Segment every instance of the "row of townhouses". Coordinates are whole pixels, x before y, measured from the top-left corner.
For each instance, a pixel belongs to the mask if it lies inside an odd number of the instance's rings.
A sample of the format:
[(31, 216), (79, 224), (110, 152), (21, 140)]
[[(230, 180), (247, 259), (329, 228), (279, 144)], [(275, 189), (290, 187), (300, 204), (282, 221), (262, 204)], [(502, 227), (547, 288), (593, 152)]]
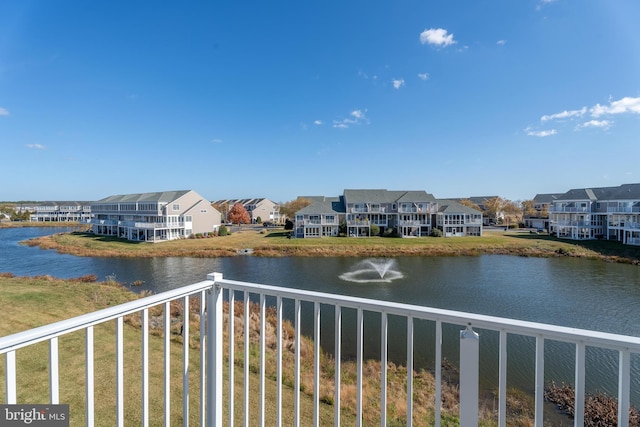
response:
[(91, 202), (73, 201), (49, 201), (37, 203), (19, 204), (15, 208), (15, 212), (22, 213), (28, 212), (30, 221), (39, 222), (82, 222), (91, 218)]
[(312, 203), (295, 213), (295, 235), (300, 238), (338, 236), (342, 227), (346, 235), (356, 237), (367, 237), (372, 235), (372, 225), (383, 235), (388, 229), (403, 237), (416, 237), (429, 235), (434, 227), (440, 229), (444, 236), (482, 236), (482, 212), (462, 205), (454, 200), (436, 200), (434, 196), (423, 191), (391, 191), (383, 189), (345, 189), (342, 196), (332, 197), (317, 196), (303, 197)]
[[(483, 212), (462, 205), (456, 200), (437, 199), (424, 191), (392, 191), (381, 189), (347, 189), (338, 197), (306, 197), (312, 203), (295, 214), (294, 233), (299, 238), (337, 236), (342, 232), (349, 236), (372, 236), (372, 229), (377, 228), (381, 234), (391, 231), (402, 237), (427, 236), (437, 227), (445, 236), (481, 236), (483, 231)], [(108, 196), (95, 202), (49, 202), (18, 205), (15, 209), (20, 212), (30, 211), (32, 221), (47, 222), (73, 221), (87, 223), (95, 234), (116, 236), (137, 241), (162, 241), (188, 237), (192, 234), (215, 232), (222, 223), (221, 213), (207, 200), (191, 190)], [(628, 245), (640, 245), (640, 183), (609, 187), (572, 189), (565, 193), (539, 194), (534, 198), (536, 214), (524, 218), (525, 226), (548, 229), (550, 233), (560, 238), (579, 240), (592, 239), (616, 240)], [(216, 206), (240, 203), (249, 211), (253, 222), (269, 221), (278, 223), (282, 221), (277, 204), (263, 198), (223, 200), (215, 202)], [(482, 197), (475, 203), (482, 205)]]
[(194, 234), (215, 232), (221, 225), (221, 213), (213, 208), (210, 202), (192, 190), (185, 190), (110, 196), (92, 203), (91, 208), (92, 218), (86, 222), (91, 225), (92, 232), (99, 235), (115, 236), (129, 240), (155, 242), (186, 238)]
[(224, 217), (235, 204), (241, 204), (249, 214), (252, 224), (268, 222), (279, 224), (283, 222), (283, 218), (281, 217), (279, 205), (266, 198), (253, 198), (249, 199), (224, 199), (213, 202), (213, 205), (218, 207)]
[(590, 188), (574, 189), (560, 195), (556, 195), (549, 207), (549, 231), (558, 237), (576, 240), (595, 239), (601, 239), (616, 240), (628, 245), (640, 245), (640, 184), (625, 184), (617, 187)]

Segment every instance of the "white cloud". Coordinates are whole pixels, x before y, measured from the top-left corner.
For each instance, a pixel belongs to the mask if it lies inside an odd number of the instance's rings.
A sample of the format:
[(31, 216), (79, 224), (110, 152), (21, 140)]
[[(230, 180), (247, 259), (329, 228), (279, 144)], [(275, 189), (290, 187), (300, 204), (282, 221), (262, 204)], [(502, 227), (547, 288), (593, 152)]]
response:
[(601, 128), (606, 130), (607, 129), (612, 126), (613, 122), (608, 120), (591, 120), (589, 121), (581, 124), (577, 126), (577, 129), (590, 128)]
[(211, 142), (216, 143), (220, 143), (224, 142), (222, 140), (218, 138), (213, 138)]
[(543, 122), (551, 120), (564, 119), (576, 117), (582, 117), (586, 112), (588, 108), (584, 107), (579, 110), (566, 110), (556, 114), (546, 115), (542, 116), (540, 120)]
[(0, 107), (0, 116), (8, 116), (10, 114), (8, 110), (4, 108)]
[(323, 124), (322, 120), (315, 120), (313, 123), (316, 125), (321, 125)]
[(428, 44), (445, 47), (457, 43), (454, 39), (454, 34), (449, 34), (447, 30), (440, 28), (430, 28), (432, 29), (424, 30), (420, 35), (420, 42), (423, 44)]
[(355, 110), (351, 112), (351, 116), (355, 117), (357, 119), (364, 119), (365, 117), (364, 112), (361, 110)]
[(404, 79), (393, 79), (392, 82), (395, 89), (399, 89), (400, 87), (404, 86), (405, 82)]
[(614, 114), (631, 113), (640, 114), (640, 97), (632, 98), (634, 97), (625, 97), (616, 101), (610, 101), (609, 105), (603, 105), (597, 104), (590, 109), (591, 117), (599, 117), (606, 114)]
[(499, 40), (495, 43), (499, 45), (504, 45), (506, 44), (506, 40), (502, 39), (500, 40)]
[(26, 147), (32, 149), (44, 150), (46, 147), (40, 144), (26, 144)]
[(425, 80), (429, 79), (429, 74), (427, 73), (419, 73), (418, 76), (421, 80), (425, 81)]
[(530, 128), (526, 128), (525, 131), (529, 136), (544, 137), (552, 136), (553, 135), (557, 134), (557, 132), (555, 129), (539, 131), (535, 131)]
[(351, 112), (349, 117), (341, 120), (334, 120), (332, 127), (336, 128), (340, 128), (342, 129), (347, 128), (351, 125), (356, 124), (363, 124), (361, 123), (369, 124), (369, 120), (367, 118), (365, 114), (367, 110), (362, 110), (358, 109)]

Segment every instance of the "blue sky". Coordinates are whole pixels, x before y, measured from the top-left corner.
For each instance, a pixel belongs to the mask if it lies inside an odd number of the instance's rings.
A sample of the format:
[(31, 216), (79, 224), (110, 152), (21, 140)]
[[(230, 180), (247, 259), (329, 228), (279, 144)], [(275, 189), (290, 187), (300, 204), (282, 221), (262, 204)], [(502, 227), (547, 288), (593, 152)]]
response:
[(338, 195), (346, 188), (385, 188), (391, 190), (425, 190), (439, 198), (496, 195), (513, 200), (531, 199), (538, 193), (564, 192), (571, 188), (611, 186), (640, 181), (640, 3), (636, 0), (365, 1), (129, 2), (33, 1), (0, 2), (0, 200), (96, 200), (113, 194), (192, 189), (210, 199), (264, 197), (283, 202), (301, 195)]

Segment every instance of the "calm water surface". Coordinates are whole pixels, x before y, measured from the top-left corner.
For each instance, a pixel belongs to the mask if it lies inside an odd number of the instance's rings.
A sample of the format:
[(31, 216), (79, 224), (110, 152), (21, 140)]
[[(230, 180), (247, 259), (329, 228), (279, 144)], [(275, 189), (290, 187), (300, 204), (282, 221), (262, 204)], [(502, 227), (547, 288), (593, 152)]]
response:
[[(140, 288), (158, 292), (200, 281), (210, 272), (222, 272), (226, 278), (421, 305), (636, 336), (640, 336), (640, 267), (569, 258), (532, 258), (501, 256), (457, 257), (397, 257), (392, 269), (403, 276), (389, 283), (357, 283), (343, 280), (339, 276), (358, 268), (361, 258), (264, 258), (245, 256), (218, 259), (184, 258), (121, 259), (76, 257), (19, 245), (22, 240), (63, 231), (58, 228), (0, 229), (0, 272), (11, 272), (17, 275), (49, 275), (65, 278), (96, 274), (100, 281), (111, 275), (122, 283), (145, 282)], [(535, 343), (532, 339), (509, 336), (508, 378), (511, 384), (529, 390), (533, 389)], [(617, 394), (617, 355), (590, 349), (587, 353), (587, 374), (595, 373), (587, 385), (592, 392), (598, 383), (610, 394)], [(546, 360), (545, 373), (548, 380), (573, 382), (573, 346), (548, 341), (544, 347), (555, 356)], [(483, 368), (483, 384), (488, 388), (497, 387), (497, 332), (479, 331), (481, 335), (481, 361)], [(433, 324), (418, 321), (416, 328), (416, 366), (433, 367)], [(406, 320), (392, 317), (389, 350), (390, 357), (400, 363), (406, 360)], [(365, 334), (365, 352), (373, 357), (379, 353), (379, 315), (366, 315)], [(333, 317), (331, 308), (324, 308), (322, 316), (322, 344), (330, 353), (333, 348)], [(444, 342), (443, 355), (453, 361), (457, 360), (457, 332), (461, 326), (445, 325), (445, 331), (452, 330), (454, 338)], [(634, 375), (632, 386), (633, 401), (640, 404), (640, 359), (634, 356), (632, 360)], [(349, 331), (345, 331), (345, 352), (355, 353)], [(349, 326), (356, 314), (345, 309), (344, 324)], [(311, 324), (311, 310), (305, 310), (307, 327)]]

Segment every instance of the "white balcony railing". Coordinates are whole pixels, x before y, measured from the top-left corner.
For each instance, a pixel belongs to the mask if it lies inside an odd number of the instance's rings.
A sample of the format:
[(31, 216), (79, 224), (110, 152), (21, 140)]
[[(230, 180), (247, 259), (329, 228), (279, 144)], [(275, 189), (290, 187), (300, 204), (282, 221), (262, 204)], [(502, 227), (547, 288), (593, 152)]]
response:
[(350, 213), (383, 213), (387, 212), (385, 207), (352, 207), (348, 209), (349, 214)]
[[(478, 424), (479, 342), (482, 338), (472, 328), (499, 332), (498, 426), (506, 426), (507, 348), (508, 335), (535, 337), (535, 426), (543, 426), (543, 398), (545, 358), (553, 358), (553, 354), (545, 354), (546, 340), (572, 343), (575, 347), (575, 426), (584, 425), (585, 383), (588, 374), (585, 353), (591, 347), (610, 349), (619, 354), (618, 385), (618, 426), (628, 426), (629, 420), (632, 355), (640, 354), (640, 338), (425, 307), (228, 280), (219, 273), (211, 273), (205, 281), (56, 323), (0, 338), (0, 355), (5, 355), (6, 404), (29, 403), (18, 401), (17, 379), (20, 363), (18, 350), (42, 342), (49, 342), (49, 389), (51, 404), (60, 404), (60, 369), (64, 370), (65, 360), (59, 360), (58, 338), (73, 332), (85, 330), (86, 347), (75, 350), (85, 354), (86, 382), (73, 382), (73, 387), (85, 386), (84, 408), (70, 407), (70, 413), (85, 411), (87, 426), (104, 425), (106, 421), (95, 418), (94, 389), (96, 385), (95, 371), (104, 367), (94, 365), (94, 327), (114, 320), (116, 386), (114, 402), (117, 426), (128, 425), (125, 415), (125, 405), (141, 405), (142, 425), (149, 425), (150, 414), (149, 399), (163, 399), (164, 424), (169, 426), (171, 385), (167, 374), (170, 364), (170, 303), (177, 301), (190, 308), (190, 299), (195, 298), (207, 303), (200, 304), (200, 367), (190, 366), (188, 339), (183, 351), (183, 390), (189, 390), (190, 368), (199, 371), (199, 425), (214, 427), (223, 426), (223, 416), (228, 416), (227, 425), (234, 424), (234, 404), (243, 405), (244, 426), (259, 418), (255, 425), (265, 425), (265, 407), (270, 404), (276, 419), (274, 425), (282, 425), (283, 409), (283, 301), (294, 307), (293, 344), (295, 350), (293, 416), (295, 425), (300, 425), (301, 354), (301, 306), (310, 302), (313, 308), (313, 425), (320, 425), (320, 305), (334, 307), (335, 365), (334, 384), (341, 384), (342, 336), (342, 309), (356, 310), (356, 392), (355, 425), (362, 426), (364, 411), (378, 411), (383, 426), (387, 417), (388, 315), (406, 318), (407, 372), (413, 372), (414, 338), (414, 321), (425, 319), (435, 324), (435, 366), (442, 366), (443, 324), (460, 325), (460, 401), (459, 409), (460, 425), (469, 426)], [(380, 313), (380, 340), (381, 392), (378, 405), (363, 407), (363, 329), (365, 313)], [(139, 401), (125, 400), (123, 356), (123, 318), (138, 313), (141, 319), (140, 353), (142, 358)], [(164, 376), (162, 391), (149, 392), (149, 309), (163, 306)], [(244, 336), (249, 337), (251, 300), (260, 301), (253, 316), (259, 324), (259, 344), (256, 348), (260, 381), (259, 391), (251, 396), (251, 401), (259, 400), (258, 414), (249, 415), (249, 361), (250, 353), (249, 340), (245, 338), (243, 355), (235, 355), (235, 328), (244, 328)], [(276, 354), (275, 399), (268, 401), (265, 396), (266, 297), (275, 300), (276, 325)], [(442, 371), (436, 368), (434, 401), (435, 425), (441, 425)], [(407, 401), (405, 420), (413, 420), (415, 386), (412, 374), (406, 379)], [(341, 424), (341, 387), (336, 385), (333, 398), (334, 425)], [(189, 392), (181, 392), (184, 425), (189, 423)], [(235, 297), (242, 294), (243, 313), (234, 315)], [(233, 379), (237, 363), (244, 365), (244, 379)], [(228, 351), (223, 353), (224, 321), (228, 328)], [(182, 320), (183, 336), (189, 337), (189, 323)], [(223, 298), (229, 301), (228, 316), (223, 317)], [(236, 399), (236, 386), (244, 387), (243, 399)], [(224, 358), (233, 361), (226, 372), (223, 368)], [(20, 396), (29, 396), (28, 391), (20, 390)], [(229, 385), (223, 389), (223, 378)], [(235, 319), (244, 315), (244, 322)], [(154, 426), (163, 423), (154, 420)], [(40, 388), (40, 384), (28, 383)]]
[(628, 206), (630, 207), (607, 207), (607, 213), (636, 213), (640, 212), (640, 207), (632, 207)]
[(590, 209), (586, 207), (562, 207), (550, 206), (548, 212), (551, 213), (585, 213), (590, 212)]

